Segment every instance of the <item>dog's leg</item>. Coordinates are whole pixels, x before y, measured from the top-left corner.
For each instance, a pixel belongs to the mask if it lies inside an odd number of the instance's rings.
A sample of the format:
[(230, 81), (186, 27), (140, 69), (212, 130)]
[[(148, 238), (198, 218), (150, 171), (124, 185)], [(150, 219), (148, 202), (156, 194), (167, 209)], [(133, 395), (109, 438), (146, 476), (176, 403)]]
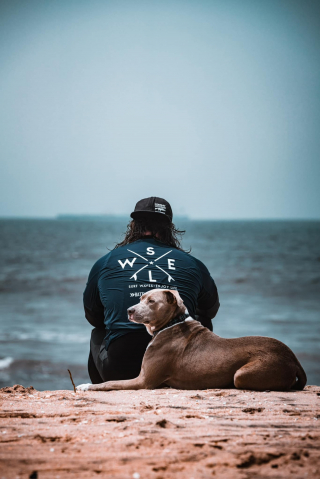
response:
[(160, 385), (155, 381), (150, 382), (145, 380), (145, 375), (140, 373), (140, 375), (136, 378), (127, 380), (109, 381), (103, 383), (97, 384), (84, 384), (76, 387), (78, 391), (84, 390), (83, 391), (91, 390), (98, 391), (124, 390), (152, 389)]
[(128, 380), (110, 381), (98, 384), (82, 384), (76, 387), (77, 391), (100, 391), (123, 390), (129, 390), (146, 389), (146, 387), (139, 377), (132, 379)]
[(103, 391), (118, 390), (131, 390), (146, 389), (146, 387), (144, 383), (145, 382), (140, 379), (140, 375), (139, 377), (133, 379), (127, 380), (109, 381), (99, 384), (90, 385), (89, 390)]
[(281, 364), (277, 361), (272, 361), (268, 362), (258, 359), (246, 364), (237, 371), (234, 376), (234, 384), (236, 388), (243, 389), (261, 391), (267, 390), (280, 391), (289, 391), (295, 381), (295, 369), (294, 365), (288, 364)]

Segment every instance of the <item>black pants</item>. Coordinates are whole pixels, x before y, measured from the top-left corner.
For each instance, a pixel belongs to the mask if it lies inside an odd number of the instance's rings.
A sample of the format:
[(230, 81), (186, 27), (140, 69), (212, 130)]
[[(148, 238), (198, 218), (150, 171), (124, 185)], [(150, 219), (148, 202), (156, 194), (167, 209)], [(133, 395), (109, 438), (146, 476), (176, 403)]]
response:
[(104, 329), (96, 328), (92, 330), (90, 345), (90, 352), (88, 362), (88, 370), (90, 379), (93, 384), (97, 384), (111, 380), (131, 379), (138, 376), (140, 372), (143, 357), (148, 344), (152, 338), (146, 331), (130, 332), (111, 342), (107, 352), (105, 348), (104, 339), (106, 334)]

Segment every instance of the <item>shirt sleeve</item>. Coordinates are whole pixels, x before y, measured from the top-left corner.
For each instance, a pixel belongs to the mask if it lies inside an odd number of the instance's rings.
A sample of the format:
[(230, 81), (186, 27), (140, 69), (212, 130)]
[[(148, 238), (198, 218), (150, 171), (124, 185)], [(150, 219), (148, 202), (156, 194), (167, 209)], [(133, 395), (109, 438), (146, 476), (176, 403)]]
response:
[(98, 286), (98, 282), (101, 269), (102, 265), (107, 257), (103, 257), (96, 262), (92, 268), (90, 273), (88, 279), (85, 290), (83, 294), (83, 301), (85, 313), (85, 317), (92, 326), (97, 327), (104, 327), (104, 308), (101, 301)]
[(218, 291), (214, 281), (205, 265), (201, 261), (197, 260), (197, 263), (201, 273), (202, 279), (202, 287), (198, 296), (198, 298), (196, 314), (200, 316), (211, 320), (215, 317), (217, 313), (220, 306)]

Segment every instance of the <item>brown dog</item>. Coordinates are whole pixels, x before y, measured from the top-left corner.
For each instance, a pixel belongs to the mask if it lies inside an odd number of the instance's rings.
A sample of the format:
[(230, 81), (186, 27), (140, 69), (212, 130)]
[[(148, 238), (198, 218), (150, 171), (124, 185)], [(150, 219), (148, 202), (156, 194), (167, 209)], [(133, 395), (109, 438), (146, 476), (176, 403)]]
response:
[(130, 321), (144, 324), (150, 334), (154, 337), (149, 344), (144, 356), (139, 376), (135, 379), (106, 382), (94, 385), (86, 384), (78, 386), (77, 390), (152, 389), (164, 385), (179, 389), (206, 389), (235, 387), (241, 389), (286, 391), (292, 388), (302, 390), (307, 382), (306, 374), (293, 352), (283, 343), (273, 338), (253, 336), (230, 339), (221, 338), (208, 330), (197, 321), (190, 318), (185, 319), (186, 309), (177, 291), (167, 290), (152, 290), (141, 297), (140, 303), (128, 309), (128, 317)]

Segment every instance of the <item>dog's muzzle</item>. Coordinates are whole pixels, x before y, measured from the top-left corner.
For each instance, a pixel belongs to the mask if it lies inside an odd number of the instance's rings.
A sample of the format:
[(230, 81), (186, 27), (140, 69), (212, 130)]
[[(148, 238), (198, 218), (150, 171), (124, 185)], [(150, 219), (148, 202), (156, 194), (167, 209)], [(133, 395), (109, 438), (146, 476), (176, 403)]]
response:
[(134, 321), (133, 319), (135, 311), (135, 309), (133, 308), (129, 308), (127, 309), (128, 317), (129, 321)]
[[(145, 320), (141, 321), (138, 319), (142, 319), (138, 312), (137, 314), (136, 311), (134, 307), (131, 307), (127, 309), (128, 317), (129, 321), (139, 324), (149, 324), (150, 322), (150, 320)], [(136, 317), (135, 315), (136, 312)]]

